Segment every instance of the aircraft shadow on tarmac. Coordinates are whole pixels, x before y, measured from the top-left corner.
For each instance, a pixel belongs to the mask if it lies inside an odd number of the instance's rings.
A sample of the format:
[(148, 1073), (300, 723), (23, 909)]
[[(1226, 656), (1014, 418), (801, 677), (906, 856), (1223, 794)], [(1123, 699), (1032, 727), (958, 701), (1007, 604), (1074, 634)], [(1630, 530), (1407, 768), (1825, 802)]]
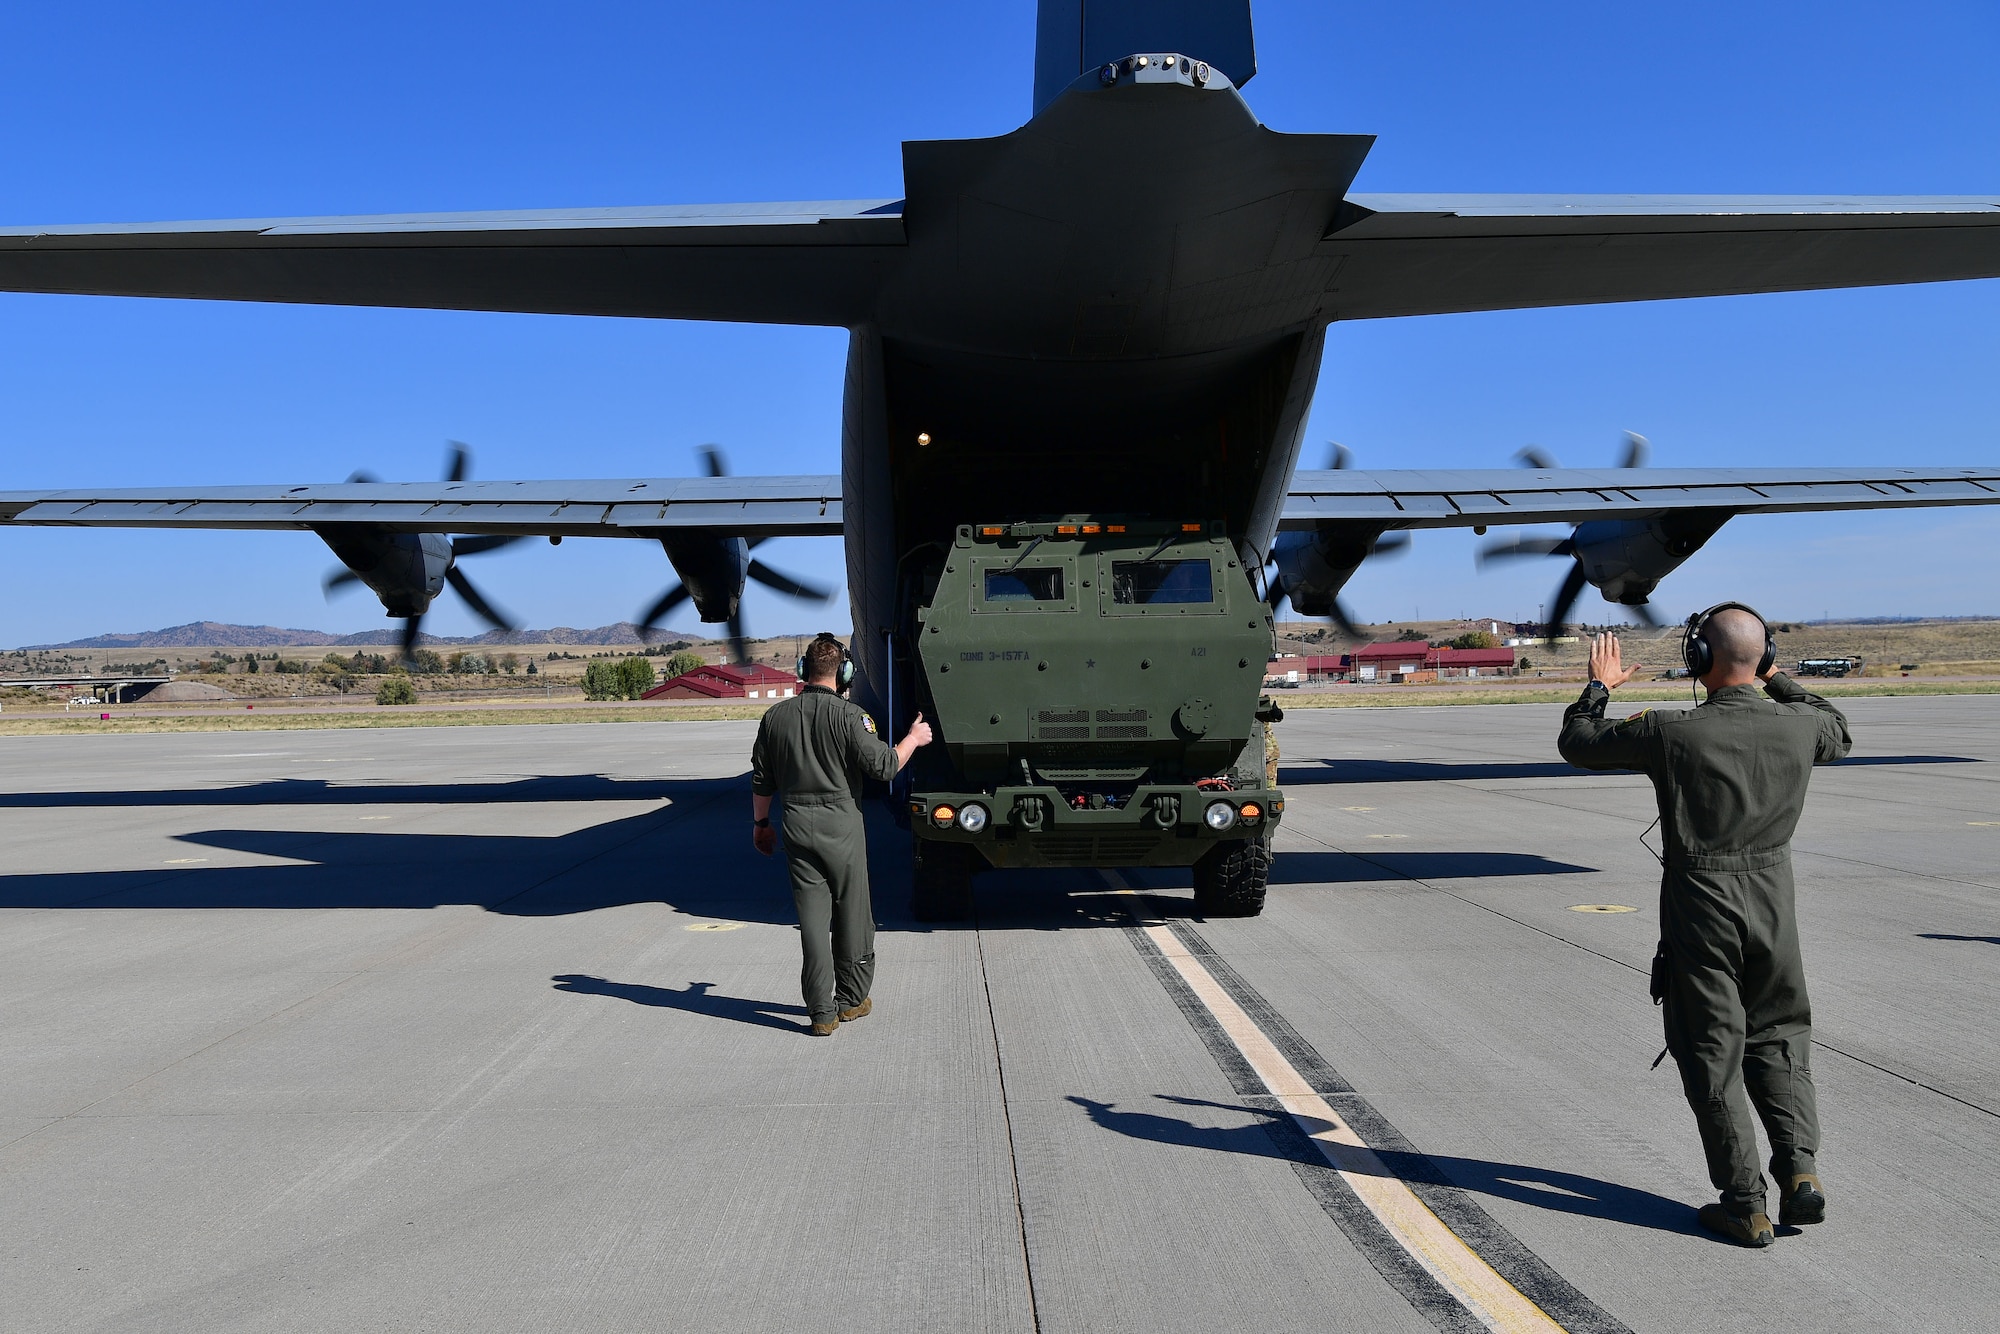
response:
[(619, 983), (584, 974), (564, 974), (551, 977), (554, 989), (568, 993), (609, 997), (640, 1005), (679, 1010), (691, 1014), (795, 1032), (807, 1015), (804, 1006), (714, 994), (712, 982), (691, 982), (681, 991), (640, 984)]
[[(652, 901), (700, 917), (788, 925), (795, 922), (783, 861), (756, 856), (744, 831), (746, 777), (617, 779), (597, 774), (460, 783), (342, 785), (318, 779), (262, 782), (232, 788), (0, 794), (0, 809), (231, 807), (315, 812), (304, 824), (327, 824), (329, 808), (419, 806), (458, 808), (520, 803), (662, 802), (666, 804), (558, 834), (402, 832), (389, 828), (212, 829), (178, 834), (175, 841), (200, 849), (283, 860), (250, 865), (212, 865), (195, 855), (144, 868), (0, 876), (0, 908), (249, 909), (429, 908), (462, 904), (509, 915), (557, 915)], [(1582, 873), (1593, 870), (1524, 853), (1283, 851), (1274, 859), (1273, 882), (1280, 885)], [(979, 879), (982, 923), (1029, 929), (1128, 926), (1133, 900), (1113, 897), (1094, 872), (992, 872)], [(875, 803), (867, 804), (877, 918), (890, 930), (959, 930), (975, 923), (919, 924), (908, 916), (907, 847)], [(1193, 915), (1190, 899), (1149, 894), (1144, 907), (1158, 917)], [(1186, 889), (1186, 871), (1144, 872), (1146, 889)]]
[[(1326, 784), (1585, 777), (1593, 773), (1562, 762), (1459, 762), (1365, 759), (1324, 759), (1314, 764), (1281, 767), (1279, 785), (1287, 787)], [(1850, 756), (1828, 767), (1984, 763), (1975, 757), (1912, 754), (1876, 756)]]
[[(1703, 1235), (1691, 1206), (1647, 1191), (1561, 1170), (1391, 1149), (1375, 1149), (1373, 1163), (1361, 1156), (1342, 1164), (1343, 1171), (1377, 1171), (1405, 1182), (1440, 1185), (1565, 1213), (1678, 1234)], [(1253, 1125), (1213, 1127), (1154, 1112), (1118, 1110), (1117, 1106), (1072, 1095), (1067, 1100), (1084, 1109), (1095, 1125), (1129, 1137), (1162, 1144), (1323, 1166), (1325, 1162), (1310, 1148), (1287, 1112), (1164, 1094), (1158, 1099), (1181, 1106), (1210, 1108), (1258, 1117)], [(1332, 1127), (1303, 1118), (1305, 1131), (1315, 1133)]]
[(684, 800), (689, 791), (728, 780), (654, 778), (622, 779), (596, 774), (575, 774), (449, 783), (379, 783), (351, 784), (323, 779), (278, 779), (224, 787), (179, 789), (128, 789), (0, 793), (0, 809), (286, 806), (421, 805), (462, 805), (515, 802), (558, 802)]
[(1443, 851), (1373, 852), (1360, 853), (1286, 851), (1272, 858), (1271, 883), (1287, 885), (1336, 884), (1403, 879), (1424, 880), (1598, 873), (1601, 869), (1557, 861), (1537, 855), (1505, 852), (1451, 852)]

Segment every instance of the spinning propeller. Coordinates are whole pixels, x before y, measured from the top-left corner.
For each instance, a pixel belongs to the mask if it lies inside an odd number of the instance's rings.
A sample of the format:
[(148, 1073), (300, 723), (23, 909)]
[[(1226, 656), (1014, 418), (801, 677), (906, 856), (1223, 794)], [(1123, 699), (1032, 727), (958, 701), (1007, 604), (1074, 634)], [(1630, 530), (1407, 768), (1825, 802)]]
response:
[[(474, 614), (498, 630), (518, 629), (481, 594), (457, 564), (460, 559), (497, 550), (521, 540), (521, 535), (479, 535), (453, 538), (440, 533), (395, 534), (386, 542), (368, 542), (326, 532), (321, 534), (344, 560), (363, 559), (374, 578), (367, 578), (350, 563), (329, 573), (322, 584), (327, 597), (357, 583), (376, 589), (393, 615), (403, 608), (402, 656), (409, 660), (417, 646), (422, 618), (439, 590), (438, 577), (455, 591)], [(461, 482), (469, 475), (470, 459), (468, 448), (456, 441), (450, 443), (444, 481)], [(374, 483), (380, 479), (359, 469), (346, 479), (351, 483)]]
[[(1554, 596), (1543, 628), (1559, 631), (1588, 581), (1577, 539), (1592, 525), (1579, 525), (1565, 538), (1523, 536), (1486, 543), (1477, 551), (1476, 560), (1482, 566), (1488, 561), (1535, 557), (1563, 557), (1571, 562)], [(1647, 439), (1635, 433), (1625, 432), (1623, 453), (1617, 466), (1624, 469), (1644, 468), (1651, 450)], [(1532, 444), (1514, 456), (1520, 466), (1542, 470), (1557, 470), (1560, 466), (1551, 454)], [(1645, 625), (1656, 628), (1660, 622), (1643, 598), (1626, 606)]]
[[(1297, 614), (1329, 618), (1347, 639), (1358, 642), (1367, 638), (1345, 611), (1337, 596), (1338, 590), (1369, 556), (1398, 554), (1408, 549), (1411, 535), (1405, 531), (1382, 531), (1378, 528), (1329, 525), (1318, 530), (1280, 533), (1274, 541), (1270, 561), (1276, 571), (1268, 580), (1266, 599), (1274, 614), (1282, 601), (1289, 597)], [(1327, 469), (1344, 470), (1352, 467), (1353, 455), (1346, 446), (1331, 441)]]
[[(749, 662), (741, 599), (746, 580), (753, 580), (779, 593), (820, 604), (831, 600), (834, 591), (793, 578), (750, 556), (749, 551), (766, 540), (704, 530), (661, 533), (659, 539), (680, 578), (640, 615), (638, 628), (641, 638), (650, 641), (665, 618), (684, 603), (693, 600), (704, 623), (726, 622), (733, 661), (741, 665)], [(699, 451), (708, 477), (717, 478), (729, 475), (720, 449), (710, 444)]]

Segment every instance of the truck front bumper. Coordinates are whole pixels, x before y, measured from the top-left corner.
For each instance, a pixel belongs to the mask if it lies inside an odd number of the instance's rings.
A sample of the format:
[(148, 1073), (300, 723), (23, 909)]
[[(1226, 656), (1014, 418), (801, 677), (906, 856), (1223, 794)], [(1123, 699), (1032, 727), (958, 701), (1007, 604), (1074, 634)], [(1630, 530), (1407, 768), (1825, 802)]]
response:
[[(1285, 798), (1280, 790), (1265, 788), (1219, 791), (1179, 785), (1147, 785), (1138, 788), (1121, 806), (1096, 809), (1071, 807), (1053, 786), (1004, 786), (991, 793), (912, 792), (907, 801), (912, 831), (920, 838), (975, 847), (994, 867), (1057, 866), (1107, 867), (1190, 866), (1219, 843), (1267, 836), (1282, 819)], [(969, 829), (958, 815), (974, 805), (986, 814), (978, 829)], [(1232, 817), (1221, 828), (1211, 821), (1210, 808), (1219, 803), (1228, 807)]]

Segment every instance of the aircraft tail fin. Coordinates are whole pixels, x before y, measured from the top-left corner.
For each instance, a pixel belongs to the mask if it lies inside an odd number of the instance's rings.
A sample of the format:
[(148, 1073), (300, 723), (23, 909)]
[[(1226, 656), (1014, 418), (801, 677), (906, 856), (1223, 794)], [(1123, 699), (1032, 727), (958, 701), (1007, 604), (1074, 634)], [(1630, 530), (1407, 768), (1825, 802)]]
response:
[(1033, 109), (1038, 113), (1083, 72), (1134, 53), (1176, 53), (1204, 61), (1222, 71), (1238, 87), (1248, 82), (1256, 68), (1249, 0), (1039, 0)]

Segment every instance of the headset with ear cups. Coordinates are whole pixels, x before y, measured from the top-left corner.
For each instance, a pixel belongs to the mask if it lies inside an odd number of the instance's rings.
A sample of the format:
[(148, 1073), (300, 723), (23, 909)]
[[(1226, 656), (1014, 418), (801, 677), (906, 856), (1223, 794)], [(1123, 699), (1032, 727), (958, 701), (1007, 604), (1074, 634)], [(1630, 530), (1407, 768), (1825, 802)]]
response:
[(1688, 618), (1684, 640), (1684, 662), (1691, 678), (1699, 678), (1708, 674), (1714, 666), (1713, 648), (1705, 638), (1705, 629), (1709, 620), (1719, 612), (1732, 609), (1744, 611), (1756, 618), (1765, 630), (1765, 645), (1755, 672), (1761, 677), (1771, 669), (1776, 660), (1777, 646), (1768, 621), (1755, 609), (1739, 602), (1730, 601), (1716, 605)]
[[(855, 665), (850, 650), (830, 632), (819, 632), (813, 643), (828, 642), (834, 643), (841, 648), (841, 662), (836, 674), (837, 689), (843, 691), (849, 689), (855, 674)], [(807, 657), (802, 653), (797, 660), (795, 675), (803, 682), (807, 677)]]

